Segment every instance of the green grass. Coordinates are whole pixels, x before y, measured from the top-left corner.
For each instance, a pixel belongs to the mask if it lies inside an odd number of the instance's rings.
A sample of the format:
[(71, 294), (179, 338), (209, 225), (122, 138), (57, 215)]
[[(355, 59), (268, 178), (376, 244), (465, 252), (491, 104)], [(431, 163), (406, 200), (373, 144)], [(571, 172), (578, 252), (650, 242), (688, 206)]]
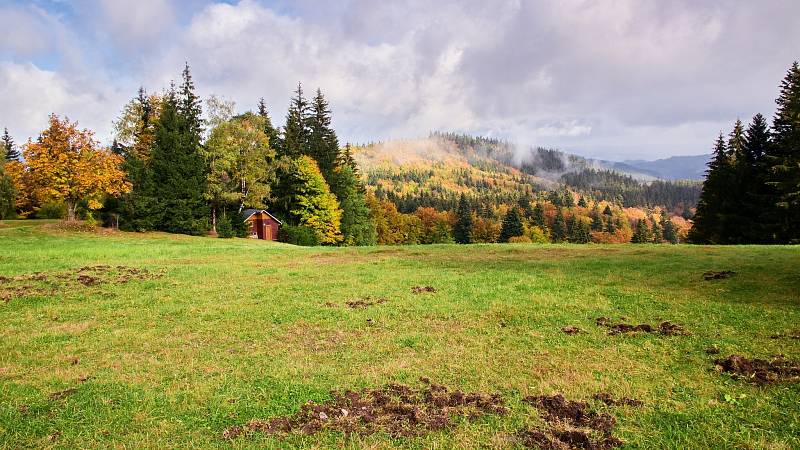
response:
[[(800, 448), (800, 385), (751, 386), (716, 373), (706, 347), (716, 344), (727, 354), (767, 357), (780, 353), (800, 359), (800, 340), (769, 338), (800, 327), (800, 247), (763, 247), (506, 245), (345, 248), (302, 248), (249, 240), (228, 240), (162, 235), (67, 233), (44, 229), (35, 222), (0, 222), (0, 276), (69, 271), (90, 264), (121, 265), (165, 271), (163, 278), (77, 288), (0, 303), (0, 447), (247, 448), (337, 447), (356, 448), (507, 448), (516, 429), (536, 421), (536, 411), (520, 402), (523, 395), (561, 393), (571, 399), (586, 400), (599, 390), (642, 399), (645, 407), (613, 409), (618, 421), (617, 435), (631, 448)], [(416, 438), (394, 439), (387, 436), (291, 435), (281, 438), (256, 433), (227, 442), (220, 436), (228, 426), (296, 411), (306, 400), (325, 400), (330, 390), (381, 386), (392, 381), (415, 385), (421, 375), (453, 388), (504, 393), (512, 412), (506, 417), (490, 417)], [(609, 336), (593, 322), (598, 316), (627, 317), (633, 322), (673, 321), (685, 325), (692, 336)], [(346, 309), (344, 301), (367, 296), (387, 298), (388, 302), (365, 309)], [(705, 270), (731, 269), (738, 273), (728, 280), (700, 281)], [(411, 286), (432, 285), (439, 292), (414, 296)], [(576, 325), (586, 331), (570, 337), (559, 331), (565, 325)], [(75, 387), (74, 395), (51, 401), (50, 393)]]

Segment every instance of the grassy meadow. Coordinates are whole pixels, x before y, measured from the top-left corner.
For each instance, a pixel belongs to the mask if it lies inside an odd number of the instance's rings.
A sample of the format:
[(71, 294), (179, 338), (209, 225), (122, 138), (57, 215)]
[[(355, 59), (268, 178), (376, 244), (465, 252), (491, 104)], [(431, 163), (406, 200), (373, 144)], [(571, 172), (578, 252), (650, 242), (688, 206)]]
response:
[[(252, 240), (228, 240), (155, 234), (65, 232), (50, 224), (28, 221), (0, 222), (0, 277), (28, 277), (25, 281), (0, 283), (0, 345), (0, 448), (515, 448), (514, 434), (522, 427), (540, 422), (535, 409), (521, 401), (524, 396), (559, 393), (572, 400), (589, 400), (600, 391), (642, 400), (645, 406), (609, 409), (618, 422), (614, 434), (625, 442), (623, 448), (800, 448), (800, 384), (751, 385), (714, 371), (714, 359), (734, 354), (763, 358), (781, 354), (800, 359), (800, 339), (770, 337), (800, 329), (800, 247), (721, 247), (650, 245), (451, 245), (357, 248), (303, 248)], [(461, 421), (451, 428), (406, 438), (327, 432), (310, 436), (299, 433), (276, 436), (253, 431), (231, 440), (221, 437), (230, 426), (292, 413), (308, 400), (324, 401), (332, 390), (378, 387), (394, 382), (417, 386), (423, 376), (456, 390), (502, 393), (510, 413)], [(594, 321), (599, 316), (636, 323), (674, 322), (685, 326), (691, 336), (611, 335)], [(101, 265), (123, 268), (104, 279), (76, 281), (80, 267)], [(706, 270), (732, 270), (737, 273), (729, 279), (703, 281)], [(349, 308), (345, 302), (357, 299), (386, 299), (365, 308)], [(432, 286), (435, 293), (412, 294), (413, 286)], [(580, 334), (564, 334), (562, 326), (579, 326)], [(721, 355), (708, 355), (706, 349), (716, 345)]]

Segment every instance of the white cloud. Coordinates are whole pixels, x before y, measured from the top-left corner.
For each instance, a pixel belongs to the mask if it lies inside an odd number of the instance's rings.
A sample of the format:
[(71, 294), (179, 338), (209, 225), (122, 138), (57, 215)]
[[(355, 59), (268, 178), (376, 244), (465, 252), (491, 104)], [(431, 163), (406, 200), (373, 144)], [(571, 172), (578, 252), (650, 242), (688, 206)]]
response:
[(31, 64), (0, 63), (0, 98), (4, 99), (0, 112), (0, 123), (11, 131), (18, 143), (22, 143), (29, 137), (34, 138), (46, 127), (49, 113), (54, 113), (63, 117), (68, 116), (71, 120), (79, 122), (81, 126), (97, 131), (99, 137), (109, 136), (111, 128), (111, 121), (117, 113), (111, 109), (115, 107), (120, 96), (107, 88), (87, 85), (66, 79), (54, 71), (43, 70)]
[[(779, 80), (800, 47), (800, 30), (793, 19), (800, 15), (800, 4), (776, 0), (755, 3), (745, 0), (714, 4), (685, 0), (615, 0), (606, 2), (538, 0), (524, 1), (491, 0), (378, 2), (363, 0), (324, 3), (307, 0), (267, 2), (244, 0), (231, 4), (196, 1), (148, 0), (131, 9), (128, 3), (109, 0), (81, 0), (76, 3), (77, 20), (40, 12), (39, 21), (52, 31), (45, 40), (23, 39), (5, 44), (3, 74), (25, 70), (33, 72), (11, 93), (13, 106), (0, 105), (0, 120), (25, 122), (59, 109), (106, 134), (111, 122), (140, 82), (150, 90), (159, 90), (178, 77), (184, 61), (190, 61), (200, 95), (222, 94), (236, 101), (240, 108), (253, 108), (260, 97), (265, 96), (275, 121), (281, 124), (290, 95), (300, 80), (309, 96), (321, 86), (334, 110), (334, 124), (343, 139), (362, 141), (422, 136), (435, 129), (491, 134), (516, 140), (522, 145), (549, 145), (596, 156), (664, 156), (671, 153), (704, 153), (718, 131), (739, 116), (746, 120), (756, 112), (771, 114)], [(56, 48), (60, 57), (52, 72), (35, 67), (21, 55), (42, 54), (44, 48)], [(108, 49), (94, 45), (99, 36), (106, 36), (114, 44)], [(25, 110), (30, 119), (13, 119), (11, 110)], [(49, 99), (35, 96), (39, 85)], [(54, 86), (43, 86), (47, 75)]]

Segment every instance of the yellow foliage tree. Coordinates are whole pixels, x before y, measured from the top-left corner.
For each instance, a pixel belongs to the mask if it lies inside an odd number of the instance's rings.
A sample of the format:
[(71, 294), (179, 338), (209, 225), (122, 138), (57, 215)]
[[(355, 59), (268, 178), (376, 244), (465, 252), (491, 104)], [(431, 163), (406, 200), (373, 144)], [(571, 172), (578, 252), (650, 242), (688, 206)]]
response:
[(56, 114), (49, 117), (49, 127), (43, 131), (36, 142), (30, 141), (24, 146), (23, 153), (26, 165), (26, 180), (32, 196), (39, 202), (50, 201), (64, 201), (67, 207), (68, 220), (76, 220), (76, 208), (79, 202), (86, 201), (89, 209), (99, 209), (104, 196), (118, 196), (130, 190), (130, 184), (125, 181), (125, 173), (121, 168), (122, 158), (106, 149), (99, 148), (90, 130), (78, 130), (77, 123), (72, 123), (67, 119), (61, 120)]

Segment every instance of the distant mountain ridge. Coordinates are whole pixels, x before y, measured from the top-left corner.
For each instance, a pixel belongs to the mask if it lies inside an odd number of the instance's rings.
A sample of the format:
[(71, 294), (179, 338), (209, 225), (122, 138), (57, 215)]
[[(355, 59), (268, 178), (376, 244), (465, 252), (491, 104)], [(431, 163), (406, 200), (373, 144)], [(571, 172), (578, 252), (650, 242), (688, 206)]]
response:
[(651, 174), (659, 178), (669, 180), (687, 179), (688, 180), (703, 180), (705, 177), (705, 172), (707, 168), (707, 164), (711, 157), (710, 153), (705, 155), (677, 156), (650, 161), (642, 160), (626, 160), (618, 164), (622, 165)]

